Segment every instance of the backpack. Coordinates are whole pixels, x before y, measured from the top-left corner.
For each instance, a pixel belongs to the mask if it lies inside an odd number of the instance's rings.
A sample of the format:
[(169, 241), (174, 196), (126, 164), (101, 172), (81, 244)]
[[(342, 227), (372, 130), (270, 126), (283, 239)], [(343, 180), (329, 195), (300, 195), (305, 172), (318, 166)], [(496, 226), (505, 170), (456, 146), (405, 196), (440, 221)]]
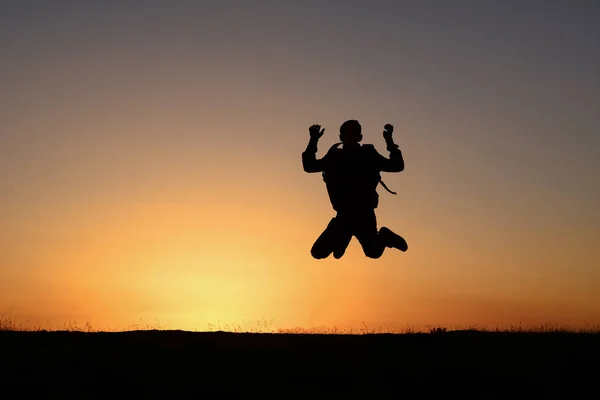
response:
[[(338, 192), (338, 183), (336, 174), (329, 171), (331, 170), (325, 170), (322, 174), (323, 179), (326, 184), (327, 190), (330, 198), (335, 208), (342, 199), (344, 195)], [(372, 195), (377, 197), (376, 188), (380, 183), (384, 188), (385, 190), (394, 195), (398, 194), (390, 190), (382, 180), (380, 171), (376, 170), (372, 170), (363, 175), (369, 177), (361, 183), (365, 192), (369, 192), (373, 191)], [(376, 151), (375, 147), (371, 144), (366, 144), (361, 146), (361, 155), (368, 159), (369, 153), (374, 154)], [(336, 144), (332, 145), (328, 151), (327, 157), (335, 158), (340, 150), (338, 147), (342, 144), (337, 142)], [(372, 205), (376, 206), (378, 202), (377, 199), (372, 199)]]

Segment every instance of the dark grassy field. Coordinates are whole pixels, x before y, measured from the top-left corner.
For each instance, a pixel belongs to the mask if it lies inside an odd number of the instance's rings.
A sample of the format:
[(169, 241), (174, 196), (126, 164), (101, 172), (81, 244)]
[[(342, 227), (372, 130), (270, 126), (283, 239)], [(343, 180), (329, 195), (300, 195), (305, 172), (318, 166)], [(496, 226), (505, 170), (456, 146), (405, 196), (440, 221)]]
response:
[(600, 391), (600, 333), (514, 333), (463, 331), (426, 334), (314, 335), (164, 331), (140, 331), (111, 333), (55, 332), (22, 332), (0, 331), (0, 393), (15, 393), (7, 398), (24, 397), (35, 394), (84, 398), (97, 397), (200, 397), (204, 394), (235, 394), (240, 396), (315, 397), (335, 395), (370, 398), (419, 396), (420, 398), (457, 395), (461, 398), (526, 398), (531, 399), (562, 398), (594, 398)]

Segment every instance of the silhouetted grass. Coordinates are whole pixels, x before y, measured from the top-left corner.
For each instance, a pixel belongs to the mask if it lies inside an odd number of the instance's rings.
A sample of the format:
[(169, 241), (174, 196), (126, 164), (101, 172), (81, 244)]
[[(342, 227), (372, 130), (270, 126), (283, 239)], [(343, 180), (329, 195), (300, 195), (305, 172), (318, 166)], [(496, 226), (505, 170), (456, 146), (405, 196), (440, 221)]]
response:
[[(219, 322), (207, 324), (205, 329), (195, 329), (188, 332), (218, 332), (241, 333), (260, 333), (330, 335), (361, 335), (384, 334), (411, 334), (420, 333), (441, 334), (456, 331), (509, 333), (600, 333), (600, 325), (589, 325), (579, 328), (550, 323), (534, 325), (514, 325), (491, 328), (483, 326), (455, 326), (451, 328), (446, 327), (425, 325), (421, 326), (399, 326), (379, 325), (375, 326), (364, 323), (359, 327), (347, 325), (329, 327), (325, 326), (307, 328), (299, 327), (274, 329), (272, 320), (263, 319), (253, 323), (243, 321), (239, 324), (223, 324)], [(31, 332), (42, 331), (65, 332), (119, 332), (142, 331), (164, 331), (179, 330), (157, 320), (152, 322), (145, 322), (141, 319), (136, 323), (130, 324), (122, 329), (95, 329), (90, 322), (81, 323), (74, 319), (69, 319), (53, 328), (45, 327), (28, 321), (18, 322), (7, 313), (0, 313), (0, 331)]]

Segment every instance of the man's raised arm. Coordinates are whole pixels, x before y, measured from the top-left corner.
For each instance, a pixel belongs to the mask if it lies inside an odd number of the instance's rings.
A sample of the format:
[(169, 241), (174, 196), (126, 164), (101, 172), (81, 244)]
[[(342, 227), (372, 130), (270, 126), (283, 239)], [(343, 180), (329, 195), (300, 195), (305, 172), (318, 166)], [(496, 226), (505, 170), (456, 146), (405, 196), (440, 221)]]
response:
[(309, 128), (310, 138), (309, 142), (306, 149), (302, 154), (302, 162), (304, 171), (308, 173), (321, 172), (323, 171), (324, 158), (320, 159), (316, 159), (317, 147), (318, 141), (324, 133), (324, 127), (321, 131), (321, 125), (314, 125)]
[(387, 149), (390, 153), (390, 158), (388, 158), (381, 156), (379, 160), (380, 167), (379, 169), (384, 172), (400, 172), (404, 170), (404, 162), (402, 153), (398, 145), (394, 143), (393, 136), (392, 137), (393, 130), (393, 126), (390, 124), (385, 124), (383, 135), (387, 145)]

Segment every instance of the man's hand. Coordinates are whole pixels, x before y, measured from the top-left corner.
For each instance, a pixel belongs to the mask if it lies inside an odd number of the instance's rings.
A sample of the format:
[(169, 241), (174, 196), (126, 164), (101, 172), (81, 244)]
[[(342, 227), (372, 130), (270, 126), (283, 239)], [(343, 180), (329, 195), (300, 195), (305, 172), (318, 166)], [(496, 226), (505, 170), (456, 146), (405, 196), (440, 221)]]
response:
[(393, 125), (387, 123), (384, 127), (383, 136), (385, 140), (387, 146), (387, 150), (391, 152), (399, 148), (399, 146), (394, 143), (393, 135), (392, 137), (393, 131)]
[(391, 140), (394, 138), (392, 137), (393, 131), (393, 125), (389, 124), (386, 124), (384, 127), (383, 136), (386, 141), (386, 142)]
[(317, 124), (318, 125), (312, 125), (309, 129), (309, 131), (311, 139), (316, 140), (320, 139), (323, 136), (325, 129), (321, 129), (321, 126)]

